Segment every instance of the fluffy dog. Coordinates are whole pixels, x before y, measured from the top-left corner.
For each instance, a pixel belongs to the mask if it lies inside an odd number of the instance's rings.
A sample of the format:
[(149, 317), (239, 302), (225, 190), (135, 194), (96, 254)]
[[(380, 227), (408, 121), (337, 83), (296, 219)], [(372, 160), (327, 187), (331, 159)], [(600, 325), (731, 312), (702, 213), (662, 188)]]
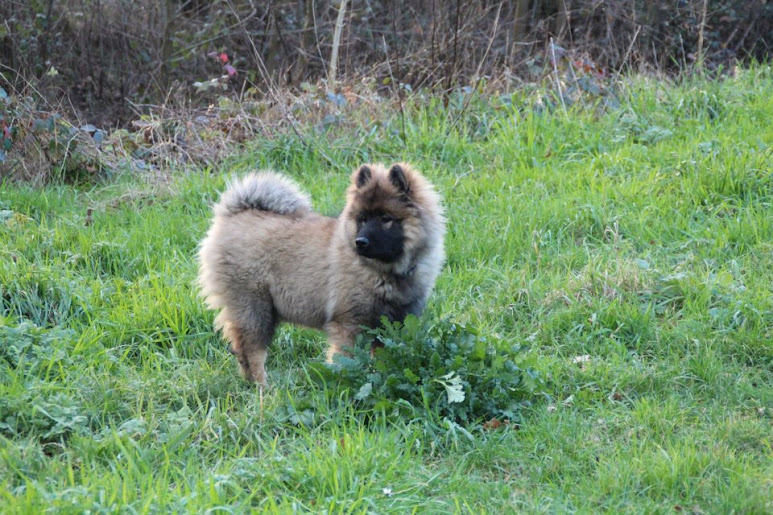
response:
[(267, 386), (265, 366), (267, 351), (278, 323), (287, 322), (325, 330), (329, 337), (328, 361), (351, 345), (362, 326), (376, 327), (382, 316), (401, 322), (408, 314), (421, 314), (443, 264), (445, 223), (439, 196), (428, 181), (406, 164), (396, 164), (388, 168), (378, 164), (364, 165), (353, 173), (344, 210), (339, 217), (325, 217), (313, 212), (309, 198), (290, 178), (271, 172), (252, 173), (230, 184), (214, 208), (214, 221), (200, 248), (199, 284), (209, 307), (220, 310), (215, 321), (228, 341), (246, 379)]

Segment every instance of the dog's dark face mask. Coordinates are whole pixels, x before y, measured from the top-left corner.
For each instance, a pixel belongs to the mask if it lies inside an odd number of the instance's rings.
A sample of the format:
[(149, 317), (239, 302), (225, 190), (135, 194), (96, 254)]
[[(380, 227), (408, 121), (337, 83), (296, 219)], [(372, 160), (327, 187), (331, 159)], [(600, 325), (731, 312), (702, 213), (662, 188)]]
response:
[(385, 262), (393, 262), (399, 259), (403, 252), (403, 240), (404, 236), (402, 222), (385, 213), (377, 212), (362, 212), (357, 218), (357, 232), (354, 243), (356, 252), (361, 256)]

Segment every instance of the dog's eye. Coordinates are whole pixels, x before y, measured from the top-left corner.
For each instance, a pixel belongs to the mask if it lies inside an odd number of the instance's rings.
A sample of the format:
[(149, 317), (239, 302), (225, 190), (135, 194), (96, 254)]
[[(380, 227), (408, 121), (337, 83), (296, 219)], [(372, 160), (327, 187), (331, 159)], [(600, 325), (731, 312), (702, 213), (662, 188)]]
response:
[(391, 222), (395, 220), (391, 217), (387, 215), (383, 215), (380, 219), (381, 223), (386, 224), (390, 223)]
[(357, 217), (357, 222), (361, 224), (363, 224), (367, 221), (367, 217), (365, 215), (361, 215)]

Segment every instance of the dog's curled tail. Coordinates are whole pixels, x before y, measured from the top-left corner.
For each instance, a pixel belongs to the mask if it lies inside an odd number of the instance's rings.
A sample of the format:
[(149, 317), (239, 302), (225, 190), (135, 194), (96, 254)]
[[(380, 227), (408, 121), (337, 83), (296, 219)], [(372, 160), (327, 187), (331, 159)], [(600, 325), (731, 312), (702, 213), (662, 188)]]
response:
[(267, 211), (283, 215), (294, 215), (299, 216), (311, 212), (311, 202), (308, 196), (302, 192), (297, 184), (287, 177), (273, 172), (266, 171), (257, 173), (253, 172), (243, 177), (229, 181), (227, 188), (221, 196), (220, 200), (215, 206), (215, 215), (233, 215), (243, 211), (253, 209)]

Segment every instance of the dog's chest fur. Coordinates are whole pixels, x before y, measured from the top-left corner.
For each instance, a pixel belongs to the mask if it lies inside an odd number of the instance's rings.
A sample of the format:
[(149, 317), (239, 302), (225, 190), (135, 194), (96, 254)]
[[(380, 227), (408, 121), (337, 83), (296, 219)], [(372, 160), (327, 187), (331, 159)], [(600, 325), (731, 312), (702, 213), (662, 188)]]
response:
[(412, 280), (413, 270), (407, 274), (401, 275), (382, 275), (378, 277), (374, 289), (375, 293), (373, 307), (375, 321), (379, 322), (381, 317), (385, 316), (392, 321), (403, 321), (408, 314), (419, 314), (423, 308), (424, 300), (417, 284)]

